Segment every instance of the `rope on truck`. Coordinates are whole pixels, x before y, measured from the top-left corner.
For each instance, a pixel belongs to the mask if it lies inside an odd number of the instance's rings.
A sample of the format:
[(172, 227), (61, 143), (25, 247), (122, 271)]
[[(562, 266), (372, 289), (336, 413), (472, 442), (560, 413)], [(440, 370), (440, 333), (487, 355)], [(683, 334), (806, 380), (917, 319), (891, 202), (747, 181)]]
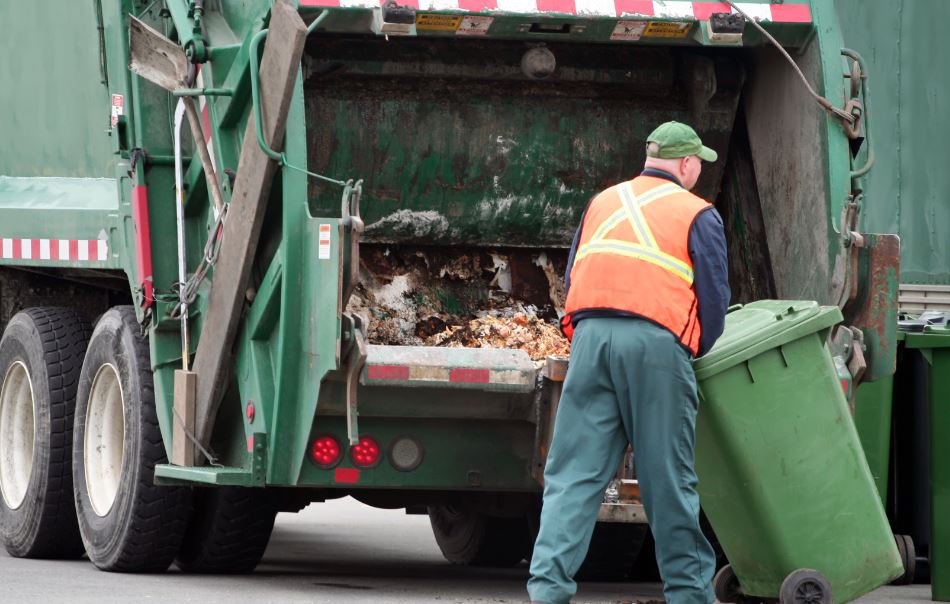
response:
[(189, 430), (183, 419), (174, 407), (172, 409), (175, 419), (181, 426), (187, 438), (191, 441), (207, 460), (210, 466), (215, 467), (225, 467), (217, 461), (217, 457), (203, 447), (193, 432)]

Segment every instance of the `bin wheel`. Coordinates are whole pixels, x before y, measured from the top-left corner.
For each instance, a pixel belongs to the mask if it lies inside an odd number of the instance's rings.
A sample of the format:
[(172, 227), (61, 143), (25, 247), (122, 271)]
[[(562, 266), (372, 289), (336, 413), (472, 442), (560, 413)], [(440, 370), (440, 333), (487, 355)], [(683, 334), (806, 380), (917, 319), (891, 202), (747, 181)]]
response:
[(723, 604), (742, 604), (745, 599), (741, 591), (739, 582), (736, 574), (732, 568), (728, 563), (720, 569), (716, 574), (713, 580), (713, 587), (716, 598)]
[(787, 576), (781, 585), (779, 603), (784, 604), (832, 604), (833, 600), (831, 583), (822, 575), (813, 569), (799, 569)]
[(916, 552), (912, 537), (908, 535), (895, 535), (894, 536), (900, 555), (904, 573), (892, 582), (893, 585), (909, 585), (914, 582), (916, 573)]

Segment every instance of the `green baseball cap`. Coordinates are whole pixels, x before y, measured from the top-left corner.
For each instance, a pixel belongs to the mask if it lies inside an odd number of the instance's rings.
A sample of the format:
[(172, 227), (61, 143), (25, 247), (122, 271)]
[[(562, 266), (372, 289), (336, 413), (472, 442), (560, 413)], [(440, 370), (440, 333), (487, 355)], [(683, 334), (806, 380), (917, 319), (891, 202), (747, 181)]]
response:
[(713, 150), (704, 146), (697, 134), (690, 126), (674, 121), (670, 121), (659, 126), (647, 137), (646, 156), (664, 159), (675, 159), (694, 155), (707, 162), (715, 162), (719, 155)]

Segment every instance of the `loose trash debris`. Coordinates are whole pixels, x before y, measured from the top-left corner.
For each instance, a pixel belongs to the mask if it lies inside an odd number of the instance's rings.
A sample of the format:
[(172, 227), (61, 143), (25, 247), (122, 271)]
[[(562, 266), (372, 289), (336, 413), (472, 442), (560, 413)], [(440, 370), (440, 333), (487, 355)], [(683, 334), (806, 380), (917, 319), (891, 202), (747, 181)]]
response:
[(515, 251), (510, 253), (473, 251), (467, 252), (365, 246), (362, 250), (359, 282), (346, 311), (361, 315), (368, 326), (369, 341), (374, 344), (485, 348), (505, 348), (523, 350), (534, 360), (539, 361), (550, 355), (566, 356), (569, 352), (569, 344), (556, 324), (563, 307), (563, 290), (560, 276), (563, 272), (563, 259), (551, 260), (552, 254)]

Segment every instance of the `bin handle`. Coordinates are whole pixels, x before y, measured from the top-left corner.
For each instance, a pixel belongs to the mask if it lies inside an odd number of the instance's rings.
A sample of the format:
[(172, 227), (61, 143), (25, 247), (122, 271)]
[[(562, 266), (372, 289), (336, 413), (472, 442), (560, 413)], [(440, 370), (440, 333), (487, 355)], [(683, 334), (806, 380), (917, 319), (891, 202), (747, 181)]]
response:
[(789, 306), (781, 313), (776, 315), (776, 321), (782, 320), (786, 317), (813, 308), (812, 302), (803, 302), (799, 304), (794, 304)]

